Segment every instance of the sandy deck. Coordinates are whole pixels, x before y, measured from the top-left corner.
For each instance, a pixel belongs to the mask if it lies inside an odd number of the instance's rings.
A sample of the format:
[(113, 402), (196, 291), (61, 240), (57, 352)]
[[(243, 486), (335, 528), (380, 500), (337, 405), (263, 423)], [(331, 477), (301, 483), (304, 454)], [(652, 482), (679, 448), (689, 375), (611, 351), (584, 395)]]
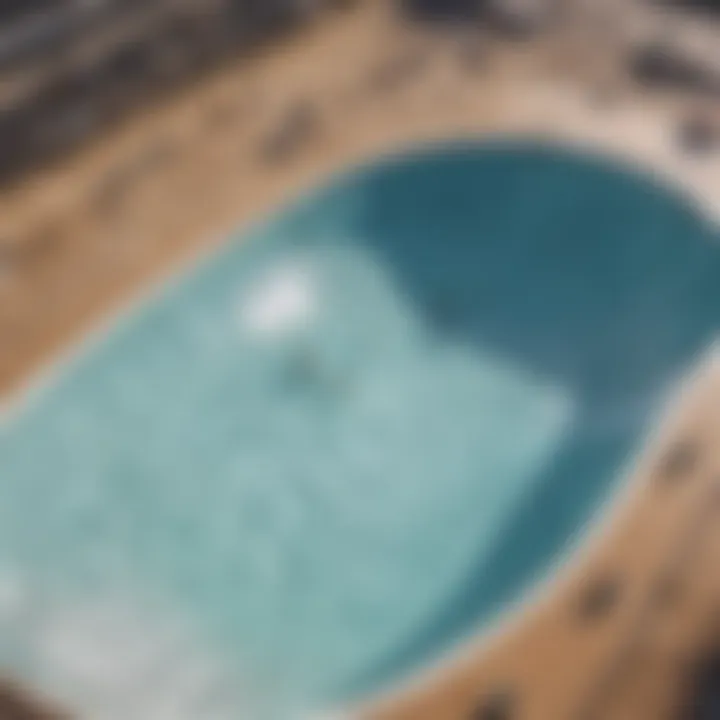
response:
[[(598, 148), (646, 165), (684, 188), (710, 213), (720, 213), (720, 158), (683, 157), (672, 140), (682, 101), (644, 97), (617, 77), (612, 60), (579, 37), (558, 47), (537, 42), (506, 49), (491, 44), (475, 58), (468, 56), (468, 39), (456, 34), (430, 38), (400, 30), (388, 21), (385, 3), (370, 2), (349, 13), (332, 18), (261, 57), (226, 68), (96, 142), (82, 154), (0, 196), (0, 391), (9, 398), (88, 331), (148, 288), (220, 244), (230, 230), (263, 216), (279, 203), (349, 164), (416, 142), (497, 133), (520, 133)], [(368, 712), (377, 718), (516, 718), (544, 720), (603, 718), (663, 720), (680, 690), (684, 664), (716, 629), (720, 579), (713, 572), (720, 549), (720, 524), (705, 521), (718, 505), (720, 469), (720, 375), (715, 365), (694, 380), (669, 424), (641, 462), (628, 499), (598, 544), (516, 625), (423, 680), (422, 685)], [(279, 160), (268, 156), (268, 141), (293, 107), (311, 107), (308, 137)], [(660, 458), (673, 441), (691, 436), (700, 457), (674, 479), (661, 478)], [(670, 569), (679, 579), (679, 592), (656, 593)], [(614, 592), (593, 585), (606, 578), (619, 587), (617, 603), (606, 601)], [(595, 606), (590, 620), (577, 608), (588, 591)]]

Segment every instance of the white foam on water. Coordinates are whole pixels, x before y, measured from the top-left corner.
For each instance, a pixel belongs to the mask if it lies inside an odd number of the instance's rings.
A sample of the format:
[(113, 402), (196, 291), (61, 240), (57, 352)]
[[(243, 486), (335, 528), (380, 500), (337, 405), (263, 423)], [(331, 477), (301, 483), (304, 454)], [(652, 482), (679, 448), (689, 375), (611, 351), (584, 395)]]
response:
[(281, 336), (307, 325), (315, 314), (317, 306), (316, 288), (308, 268), (300, 263), (288, 263), (274, 269), (248, 292), (243, 294), (240, 300), (238, 309), (240, 324), (245, 330), (257, 337), (271, 339)]
[(272, 706), (276, 699), (262, 696), (249, 682), (242, 682), (237, 672), (215, 652), (198, 641), (183, 623), (169, 613), (148, 609), (124, 598), (114, 597), (69, 600), (32, 590), (19, 575), (0, 573), (0, 631), (4, 639), (1, 659), (3, 671), (52, 700), (81, 720), (272, 720), (290, 717)]

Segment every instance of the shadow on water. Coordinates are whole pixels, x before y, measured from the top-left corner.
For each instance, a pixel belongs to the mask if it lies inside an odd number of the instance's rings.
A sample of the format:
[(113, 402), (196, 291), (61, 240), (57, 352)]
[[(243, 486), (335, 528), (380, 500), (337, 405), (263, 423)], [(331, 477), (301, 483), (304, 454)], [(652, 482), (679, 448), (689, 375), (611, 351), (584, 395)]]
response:
[(538, 577), (550, 558), (557, 557), (603, 499), (647, 429), (651, 413), (673, 381), (709, 343), (720, 324), (720, 247), (716, 233), (684, 202), (648, 179), (593, 158), (583, 158), (560, 150), (522, 145), (445, 148), (359, 173), (348, 180), (363, 199), (352, 228), (414, 302), (440, 343), (447, 339), (502, 357), (542, 378), (568, 389), (578, 405), (573, 427), (556, 454), (530, 485), (533, 489), (506, 524), (493, 549), (480, 551), (476, 565), (437, 616), (406, 645), (356, 680), (348, 692), (353, 695), (407, 670), (466, 634), (471, 627), (519, 596), (529, 578)]

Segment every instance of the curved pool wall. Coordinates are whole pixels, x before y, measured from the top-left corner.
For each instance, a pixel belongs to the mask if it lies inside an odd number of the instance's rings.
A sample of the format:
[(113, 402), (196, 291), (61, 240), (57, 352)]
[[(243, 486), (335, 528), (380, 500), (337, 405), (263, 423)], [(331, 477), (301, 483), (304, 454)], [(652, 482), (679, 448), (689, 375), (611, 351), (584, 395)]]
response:
[(713, 339), (720, 325), (720, 247), (717, 233), (689, 205), (650, 179), (597, 158), (526, 144), (442, 146), (373, 164), (336, 179), (269, 221), (239, 236), (221, 252), (135, 311), (8, 420), (0, 437), (0, 625), (12, 629), (0, 659), (12, 673), (61, 688), (73, 703), (116, 702), (91, 663), (110, 634), (125, 660), (108, 674), (167, 672), (167, 637), (179, 627), (192, 648), (172, 656), (185, 679), (188, 671), (178, 656), (223, 658), (211, 682), (236, 688), (240, 677), (255, 696), (229, 699), (227, 715), (197, 708), (177, 717), (233, 717), (239, 701), (261, 715), (264, 700), (291, 706), (354, 697), (395, 683), (516, 603), (564, 555), (610, 496), (668, 388)]

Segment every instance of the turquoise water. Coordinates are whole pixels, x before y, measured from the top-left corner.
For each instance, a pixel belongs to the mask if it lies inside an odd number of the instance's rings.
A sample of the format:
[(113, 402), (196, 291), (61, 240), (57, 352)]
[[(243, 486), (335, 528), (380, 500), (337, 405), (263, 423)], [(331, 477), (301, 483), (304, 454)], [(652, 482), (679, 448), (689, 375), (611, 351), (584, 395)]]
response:
[[(713, 338), (720, 324), (720, 245), (714, 232), (679, 199), (636, 174), (557, 150), (520, 146), (451, 146), (376, 164), (342, 177), (246, 234), (122, 322), (3, 427), (0, 444), (0, 620), (14, 628), (0, 659), (19, 675), (60, 686), (78, 706), (114, 701), (106, 685), (134, 669), (167, 665), (167, 656), (137, 641), (99, 681), (72, 652), (76, 637), (113, 637), (112, 644), (183, 630), (183, 642), (216, 659), (227, 688), (243, 680), (250, 696), (236, 702), (311, 706), (366, 693), (403, 678), (516, 601), (562, 556), (613, 488), (669, 385)], [(195, 696), (178, 718), (217, 718)], [(17, 614), (17, 593), (32, 598), (33, 613)], [(130, 615), (137, 629), (126, 632), (106, 628)], [(151, 710), (134, 708), (132, 717), (161, 717)], [(85, 642), (83, 658), (104, 651)]]

